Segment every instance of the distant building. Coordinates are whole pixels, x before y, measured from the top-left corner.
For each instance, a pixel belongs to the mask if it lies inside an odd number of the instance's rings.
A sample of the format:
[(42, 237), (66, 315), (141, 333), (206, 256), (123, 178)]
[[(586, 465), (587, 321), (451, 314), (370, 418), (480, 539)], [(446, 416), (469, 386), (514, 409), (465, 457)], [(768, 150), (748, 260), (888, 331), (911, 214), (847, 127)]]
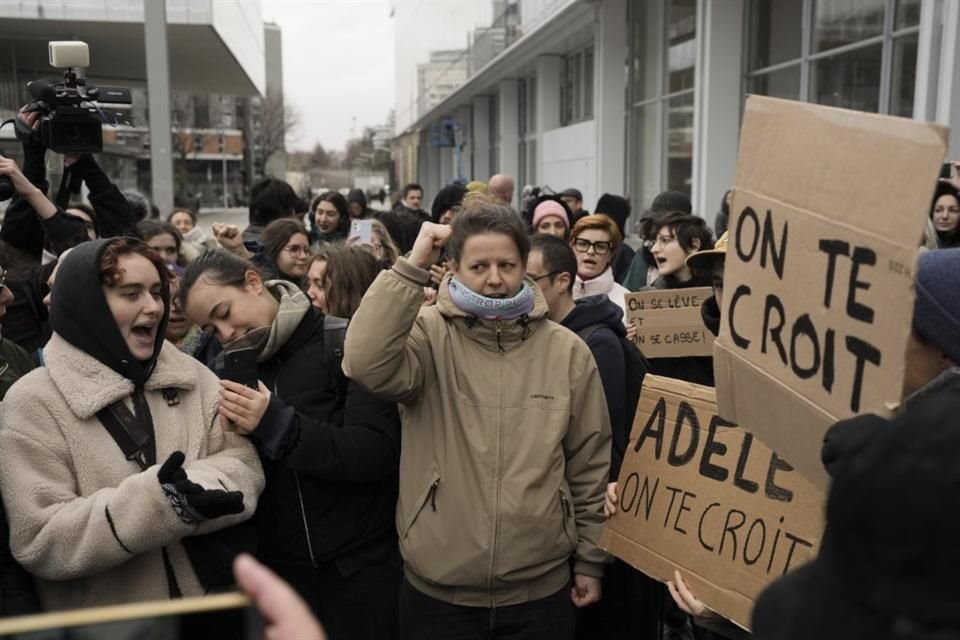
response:
[(418, 101), (417, 113), (420, 118), (438, 105), (452, 93), (466, 82), (469, 69), (469, 61), (466, 50), (445, 50), (430, 52), (430, 62), (417, 65), (417, 89)]

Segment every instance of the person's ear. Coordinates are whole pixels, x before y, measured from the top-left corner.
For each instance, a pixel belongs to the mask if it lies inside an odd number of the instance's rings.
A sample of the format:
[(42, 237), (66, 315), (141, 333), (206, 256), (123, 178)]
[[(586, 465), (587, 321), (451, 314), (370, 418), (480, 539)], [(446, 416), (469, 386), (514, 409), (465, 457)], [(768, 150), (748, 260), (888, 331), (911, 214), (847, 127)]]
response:
[(573, 282), (569, 273), (563, 273), (557, 274), (555, 282), (563, 286), (560, 292), (562, 294), (566, 294), (572, 292)]
[(698, 252), (702, 246), (700, 238), (693, 238), (691, 243), (692, 245), (692, 251), (690, 252)]
[(245, 281), (248, 288), (255, 294), (260, 295), (264, 288), (264, 282), (259, 273), (252, 269), (246, 271), (245, 276)]

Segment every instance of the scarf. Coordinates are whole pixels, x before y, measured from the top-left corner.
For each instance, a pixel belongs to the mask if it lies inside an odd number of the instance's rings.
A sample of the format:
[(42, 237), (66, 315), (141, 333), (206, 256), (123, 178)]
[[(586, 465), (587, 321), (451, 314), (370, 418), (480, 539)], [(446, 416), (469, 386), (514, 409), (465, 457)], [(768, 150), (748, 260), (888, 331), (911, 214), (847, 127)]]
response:
[(240, 348), (254, 348), (258, 351), (257, 362), (264, 362), (277, 353), (292, 336), (311, 306), (307, 297), (298, 287), (284, 280), (270, 280), (265, 283), (270, 293), (279, 299), (279, 309), (271, 325), (259, 327), (248, 332), (239, 338), (223, 345), (223, 350), (232, 350)]
[(456, 307), (465, 313), (486, 320), (512, 320), (528, 314), (533, 310), (535, 302), (535, 296), (528, 283), (524, 281), (520, 290), (516, 295), (510, 298), (490, 298), (477, 293), (458, 281), (455, 277), (451, 277), (449, 285), (449, 292), (451, 300)]

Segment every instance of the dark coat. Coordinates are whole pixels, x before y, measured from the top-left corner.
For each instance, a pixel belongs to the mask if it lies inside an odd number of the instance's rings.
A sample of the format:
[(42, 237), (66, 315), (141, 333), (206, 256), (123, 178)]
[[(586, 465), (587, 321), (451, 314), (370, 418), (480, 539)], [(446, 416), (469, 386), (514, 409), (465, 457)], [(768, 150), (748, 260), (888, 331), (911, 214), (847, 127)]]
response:
[(396, 552), (397, 540), (394, 518), (398, 489), (400, 422), (396, 405), (376, 399), (330, 368), (324, 348), (323, 314), (311, 307), (291, 338), (275, 355), (259, 365), (259, 377), (272, 393), (270, 407), (251, 438), (260, 452), (268, 482), (257, 513), (261, 557), (270, 564), (307, 565), (333, 561), (345, 576)]
[(575, 308), (559, 323), (572, 331), (577, 332), (594, 325), (602, 325), (590, 333), (586, 341), (597, 363), (609, 412), (613, 444), (610, 475), (611, 481), (615, 481), (622, 463), (631, 425), (626, 406), (626, 388), (624, 383), (626, 364), (620, 337), (626, 337), (626, 331), (622, 321), (623, 310), (604, 295), (583, 298), (577, 301)]

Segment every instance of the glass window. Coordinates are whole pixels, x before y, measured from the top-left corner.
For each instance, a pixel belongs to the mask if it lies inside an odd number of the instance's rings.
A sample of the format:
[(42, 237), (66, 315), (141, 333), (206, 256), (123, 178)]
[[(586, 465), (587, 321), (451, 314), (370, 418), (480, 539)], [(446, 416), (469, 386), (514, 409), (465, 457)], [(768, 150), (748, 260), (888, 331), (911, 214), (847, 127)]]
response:
[(800, 99), (800, 84), (801, 68), (799, 64), (748, 78), (748, 93), (795, 100)]
[(814, 52), (820, 52), (881, 35), (883, 30), (886, 0), (816, 0), (814, 4)]
[(571, 58), (570, 62), (573, 69), (572, 96), (571, 94), (572, 112), (572, 120), (580, 120), (582, 116), (583, 78), (582, 80), (582, 53), (578, 52)]
[(802, 26), (802, 14), (803, 2), (796, 0), (755, 0), (751, 5), (749, 31), (749, 58), (751, 70), (760, 69), (801, 57)]
[(667, 106), (668, 135), (667, 148), (667, 189), (681, 191), (690, 195), (693, 161), (694, 125), (694, 95), (692, 92), (669, 99)]
[(912, 117), (915, 91), (918, 44), (919, 34), (915, 34), (896, 38), (893, 43), (892, 76), (890, 110), (890, 114), (905, 117)]
[(667, 27), (668, 47), (667, 57), (668, 61), (669, 87), (667, 92), (672, 93), (693, 88), (696, 57), (696, 0), (671, 0), (668, 6), (668, 23)]
[(918, 26), (920, 22), (921, 4), (921, 0), (897, 0), (895, 14), (895, 30), (911, 27)]
[(584, 118), (589, 119), (593, 117), (594, 109), (593, 84), (594, 86), (594, 51), (592, 46), (585, 51), (584, 58), (584, 87), (583, 91), (584, 97)]
[(879, 112), (881, 70), (882, 44), (880, 43), (817, 60), (811, 64), (811, 88), (813, 101), (821, 104), (871, 112)]

